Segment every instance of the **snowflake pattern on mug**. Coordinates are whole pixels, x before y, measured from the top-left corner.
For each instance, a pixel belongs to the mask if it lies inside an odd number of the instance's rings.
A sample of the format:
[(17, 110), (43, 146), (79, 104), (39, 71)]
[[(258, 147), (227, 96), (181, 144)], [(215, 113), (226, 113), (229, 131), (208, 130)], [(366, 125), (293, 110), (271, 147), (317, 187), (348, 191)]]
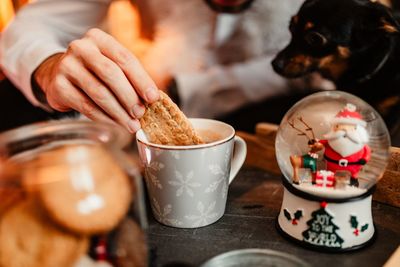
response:
[(222, 169), (221, 166), (217, 164), (212, 164), (208, 167), (210, 171), (213, 175), (218, 177), (216, 181), (213, 182), (206, 188), (205, 193), (210, 193), (215, 192), (222, 183), (221, 192), (222, 198), (225, 198), (227, 194), (228, 188), (227, 181), (229, 174), (228, 165), (229, 161), (230, 149), (226, 150), (224, 160), (224, 165)]
[(180, 152), (178, 151), (169, 151), (169, 152), (172, 156), (173, 157), (177, 160), (181, 159), (180, 158)]
[(152, 184), (156, 187), (160, 189), (163, 189), (163, 187), (159, 179), (158, 178), (156, 173), (160, 171), (160, 170), (164, 168), (164, 164), (156, 161), (154, 161), (152, 162), (146, 166), (145, 171), (145, 177), (149, 180), (150, 180)]
[(210, 171), (213, 175), (218, 176), (217, 180), (213, 182), (206, 188), (205, 193), (211, 193), (216, 191), (220, 184), (222, 184), (224, 188), (227, 174), (227, 172), (223, 170), (222, 169), (218, 164), (212, 164), (208, 167)]
[(161, 156), (159, 155), (163, 154), (164, 151), (160, 149), (156, 148), (153, 150), (155, 155), (157, 156)]
[(192, 227), (198, 227), (206, 225), (213, 221), (218, 215), (218, 212), (214, 212), (215, 207), (216, 205), (216, 201), (213, 201), (206, 209), (202, 202), (199, 202), (197, 206), (197, 211), (198, 209), (199, 214), (195, 215), (186, 215), (185, 218), (189, 220), (194, 221), (192, 225)]
[(195, 172), (191, 171), (184, 177), (180, 172), (175, 170), (175, 176), (176, 180), (172, 180), (168, 181), (169, 184), (173, 186), (178, 188), (176, 192), (176, 196), (179, 197), (185, 192), (191, 197), (195, 196), (194, 195), (193, 189), (202, 186), (200, 185), (202, 184), (191, 181), (194, 177), (194, 173)]
[(153, 213), (157, 220), (162, 223), (167, 225), (178, 226), (182, 225), (182, 222), (176, 219), (166, 217), (171, 214), (172, 210), (172, 205), (170, 204), (165, 205), (162, 210), (158, 202), (154, 197), (152, 200), (151, 206), (152, 204)]

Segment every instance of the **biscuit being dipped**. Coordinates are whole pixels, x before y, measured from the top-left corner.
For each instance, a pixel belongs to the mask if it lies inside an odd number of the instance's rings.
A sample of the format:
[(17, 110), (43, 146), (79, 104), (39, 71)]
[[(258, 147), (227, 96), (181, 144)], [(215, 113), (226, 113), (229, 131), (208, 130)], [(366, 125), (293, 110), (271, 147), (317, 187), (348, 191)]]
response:
[(176, 104), (164, 92), (160, 91), (160, 99), (154, 103), (146, 105), (146, 111), (144, 115), (140, 120), (141, 126), (149, 141), (153, 143), (165, 145), (195, 145), (204, 143), (200, 137), (197, 134), (189, 121)]

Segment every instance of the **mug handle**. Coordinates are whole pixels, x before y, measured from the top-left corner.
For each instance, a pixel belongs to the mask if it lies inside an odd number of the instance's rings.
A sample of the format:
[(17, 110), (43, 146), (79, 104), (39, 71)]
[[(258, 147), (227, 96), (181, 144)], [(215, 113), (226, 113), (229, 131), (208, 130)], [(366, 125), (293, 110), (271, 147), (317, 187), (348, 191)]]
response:
[(229, 184), (233, 181), (244, 162), (246, 158), (247, 152), (247, 147), (246, 142), (240, 137), (235, 135), (234, 140), (234, 150), (232, 158), (230, 175), (229, 180)]

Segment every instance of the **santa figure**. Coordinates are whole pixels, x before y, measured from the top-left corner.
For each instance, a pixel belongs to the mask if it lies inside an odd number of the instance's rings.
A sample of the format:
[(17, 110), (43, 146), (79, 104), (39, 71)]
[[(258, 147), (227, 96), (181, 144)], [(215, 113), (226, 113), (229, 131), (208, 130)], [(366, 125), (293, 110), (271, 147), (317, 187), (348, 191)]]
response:
[(332, 122), (332, 130), (324, 136), (325, 140), (320, 140), (319, 143), (323, 144), (325, 148), (324, 155), (324, 159), (326, 160), (327, 170), (334, 172), (341, 171), (347, 171), (351, 174), (350, 185), (355, 186), (359, 186), (357, 176), (363, 165), (364, 165), (369, 161), (371, 153), (370, 147), (367, 145), (369, 138), (366, 128), (366, 123), (360, 114), (356, 111), (356, 107), (352, 104), (347, 104), (345, 108), (336, 115)]

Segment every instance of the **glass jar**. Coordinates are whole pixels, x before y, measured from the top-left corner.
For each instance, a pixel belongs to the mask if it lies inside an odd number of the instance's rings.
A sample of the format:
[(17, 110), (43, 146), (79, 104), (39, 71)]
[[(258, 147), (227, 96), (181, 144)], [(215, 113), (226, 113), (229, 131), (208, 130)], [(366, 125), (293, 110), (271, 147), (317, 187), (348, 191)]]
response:
[(145, 231), (147, 225), (141, 179), (136, 161), (123, 150), (131, 141), (131, 135), (119, 126), (85, 121), (54, 121), (29, 125), (0, 134), (0, 154), (1, 158), (0, 179), (0, 267), (38, 266), (45, 267), (69, 267), (118, 266), (143, 267), (148, 265), (147, 249)]
[[(366, 194), (382, 177), (389, 159), (390, 137), (388, 130), (382, 118), (376, 110), (360, 98), (345, 92), (335, 90), (320, 92), (310, 95), (299, 101), (287, 112), (280, 125), (276, 138), (276, 153), (278, 164), (286, 181), (297, 189), (306, 193), (325, 198), (345, 199)], [(322, 147), (315, 146), (313, 142), (319, 143)], [(358, 164), (358, 160), (365, 161)], [(330, 176), (329, 180), (326, 175)]]

